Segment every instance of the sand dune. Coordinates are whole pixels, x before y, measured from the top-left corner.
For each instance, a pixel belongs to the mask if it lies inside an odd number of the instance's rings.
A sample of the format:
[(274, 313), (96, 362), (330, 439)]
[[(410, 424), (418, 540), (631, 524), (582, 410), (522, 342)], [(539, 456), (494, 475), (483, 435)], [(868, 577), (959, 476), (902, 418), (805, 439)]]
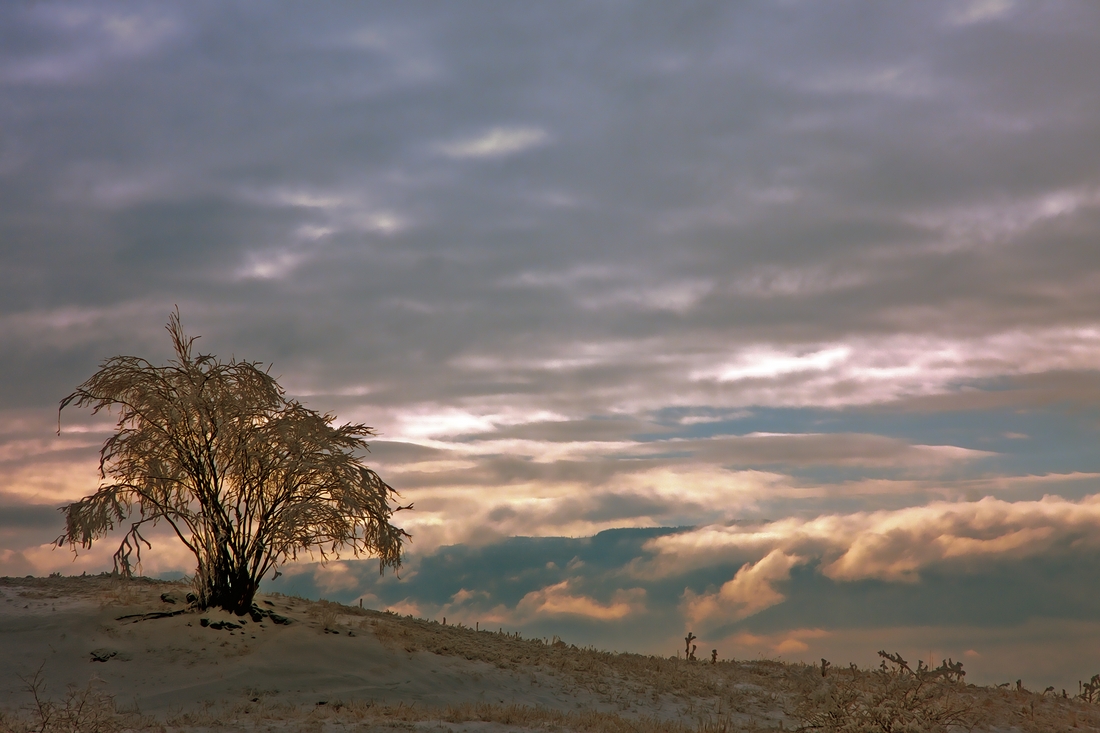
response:
[[(563, 730), (614, 731), (793, 729), (812, 721), (816, 708), (828, 709), (827, 691), (861, 690), (875, 680), (870, 672), (853, 673), (849, 684), (840, 671), (824, 682), (817, 668), (766, 661), (708, 663), (603, 652), (390, 614), (278, 595), (259, 595), (258, 607), (276, 614), (257, 621), (221, 613), (185, 610), (185, 585), (144, 579), (130, 581), (100, 577), (0, 579), (0, 706), (7, 729), (41, 729), (43, 716), (28, 688), (37, 675), (40, 696), (55, 714), (54, 729), (80, 699), (87, 701), (86, 729), (211, 730), (378, 730), (411, 729), (469, 731)], [(1100, 729), (1098, 706), (1050, 695), (958, 685), (946, 692), (983, 729), (994, 730)]]

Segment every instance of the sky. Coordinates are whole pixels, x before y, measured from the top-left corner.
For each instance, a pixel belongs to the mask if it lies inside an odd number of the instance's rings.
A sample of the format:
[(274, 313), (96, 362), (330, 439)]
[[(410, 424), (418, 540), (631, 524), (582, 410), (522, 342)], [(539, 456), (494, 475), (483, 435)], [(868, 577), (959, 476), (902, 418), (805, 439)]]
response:
[[(113, 423), (67, 408), (58, 433), (58, 402), (116, 353), (167, 362), (172, 348), (164, 327), (175, 306), (202, 352), (262, 362), (305, 405), (379, 430), (365, 459), (415, 507), (396, 516), (412, 537), (400, 576), (380, 576), (372, 559), (293, 564), (263, 587), (605, 648), (673, 655), (691, 630), (703, 655), (874, 664), (881, 648), (912, 658), (963, 660), (971, 681), (1067, 687), (1100, 671), (1100, 94), (1100, 4), (976, 0), (971, 2), (506, 3), (14, 1), (0, 6), (0, 574), (90, 573), (111, 569), (112, 537), (77, 556), (52, 544), (63, 528), (58, 508), (97, 489), (97, 454)], [(142, 571), (165, 577), (193, 571), (193, 558), (159, 535)]]

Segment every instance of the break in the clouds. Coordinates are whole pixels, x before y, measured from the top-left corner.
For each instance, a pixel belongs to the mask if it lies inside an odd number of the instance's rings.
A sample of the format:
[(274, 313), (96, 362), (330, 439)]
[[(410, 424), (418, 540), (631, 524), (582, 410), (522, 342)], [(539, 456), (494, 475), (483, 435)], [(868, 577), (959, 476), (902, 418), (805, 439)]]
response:
[[(49, 544), (61, 531), (57, 507), (96, 487), (96, 453), (111, 423), (73, 412), (56, 435), (56, 403), (113, 354), (169, 358), (163, 325), (175, 304), (204, 351), (267, 362), (289, 392), (313, 407), (380, 430), (368, 459), (416, 508), (399, 516), (414, 536), (403, 577), (378, 580), (358, 561), (286, 568), (285, 586), (393, 607), (649, 650), (663, 649), (691, 627), (735, 654), (854, 658), (892, 643), (962, 657), (986, 676), (1033, 658), (1047, 638), (1048, 670), (1097, 671), (1100, 633), (1086, 622), (1097, 603), (1079, 588), (1096, 560), (1100, 383), (1100, 105), (1091, 71), (1100, 65), (1100, 10), (1085, 3), (976, 0), (892, 4), (765, 2), (694, 8), (601, 3), (431, 5), (417, 3), (229, 8), (220, 3), (8, 2), (0, 10), (0, 559), (2, 573), (105, 569), (112, 549), (105, 544), (75, 558)], [(188, 556), (166, 539), (144, 559), (147, 573), (187, 571)]]

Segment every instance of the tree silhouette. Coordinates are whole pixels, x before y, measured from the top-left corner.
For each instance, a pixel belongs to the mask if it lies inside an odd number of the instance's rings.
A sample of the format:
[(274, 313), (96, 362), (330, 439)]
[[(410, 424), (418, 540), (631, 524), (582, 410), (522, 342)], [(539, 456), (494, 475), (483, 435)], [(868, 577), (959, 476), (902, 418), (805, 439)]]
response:
[(176, 355), (165, 367), (131, 356), (115, 356), (60, 403), (59, 414), (67, 405), (118, 412), (117, 430), (100, 449), (100, 488), (93, 494), (63, 508), (67, 530), (56, 540), (59, 546), (88, 548), (116, 527), (130, 523), (114, 556), (115, 571), (130, 577), (140, 563), (142, 546), (152, 549), (141, 528), (165, 522), (197, 559), (195, 586), (200, 608), (219, 607), (242, 615), (248, 612), (261, 580), (272, 569), (303, 552), (318, 552), (323, 563), (347, 549), (355, 556), (376, 555), (382, 572), (400, 567), (403, 544), (410, 535), (390, 522), (394, 512), (406, 508), (390, 504), (398, 493), (356, 457), (374, 431), (361, 423), (333, 427), (334, 415), (320, 414), (286, 397), (283, 388), (256, 362), (236, 361), (222, 362), (212, 355), (191, 354), (195, 338), (184, 335), (177, 308), (167, 324)]

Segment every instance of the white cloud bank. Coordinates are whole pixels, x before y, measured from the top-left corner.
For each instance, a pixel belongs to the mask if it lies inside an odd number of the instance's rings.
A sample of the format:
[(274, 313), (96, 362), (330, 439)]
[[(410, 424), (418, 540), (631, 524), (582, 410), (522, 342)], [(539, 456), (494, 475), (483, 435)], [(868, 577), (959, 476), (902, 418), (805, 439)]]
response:
[(838, 581), (880, 580), (890, 582), (918, 582), (921, 572), (933, 566), (948, 566), (964, 572), (992, 559), (1016, 560), (1044, 555), (1075, 554), (1100, 549), (1100, 493), (1075, 501), (1050, 495), (1036, 501), (1010, 502), (988, 497), (976, 502), (941, 502), (895, 510), (822, 515), (812, 519), (792, 518), (751, 526), (711, 526), (651, 540), (646, 547), (657, 554), (653, 562), (637, 565), (636, 572), (651, 577), (666, 577), (696, 568), (739, 560), (746, 562), (732, 579), (714, 593), (685, 595), (686, 615), (695, 621), (736, 621), (784, 601), (784, 594), (774, 586), (789, 578), (791, 567), (816, 561), (825, 577)]
[(718, 592), (696, 595), (689, 590), (685, 592), (685, 616), (694, 626), (714, 620), (734, 621), (746, 618), (785, 600), (785, 596), (774, 587), (773, 582), (784, 580), (788, 577), (792, 567), (803, 562), (803, 558), (786, 554), (777, 548), (757, 562), (744, 565), (731, 580), (722, 585)]
[(570, 579), (526, 594), (515, 609), (520, 617), (537, 617), (576, 616), (605, 621), (622, 619), (633, 614), (643, 611), (646, 594), (645, 590), (640, 588), (623, 589), (617, 590), (609, 603), (604, 603), (572, 590)]

